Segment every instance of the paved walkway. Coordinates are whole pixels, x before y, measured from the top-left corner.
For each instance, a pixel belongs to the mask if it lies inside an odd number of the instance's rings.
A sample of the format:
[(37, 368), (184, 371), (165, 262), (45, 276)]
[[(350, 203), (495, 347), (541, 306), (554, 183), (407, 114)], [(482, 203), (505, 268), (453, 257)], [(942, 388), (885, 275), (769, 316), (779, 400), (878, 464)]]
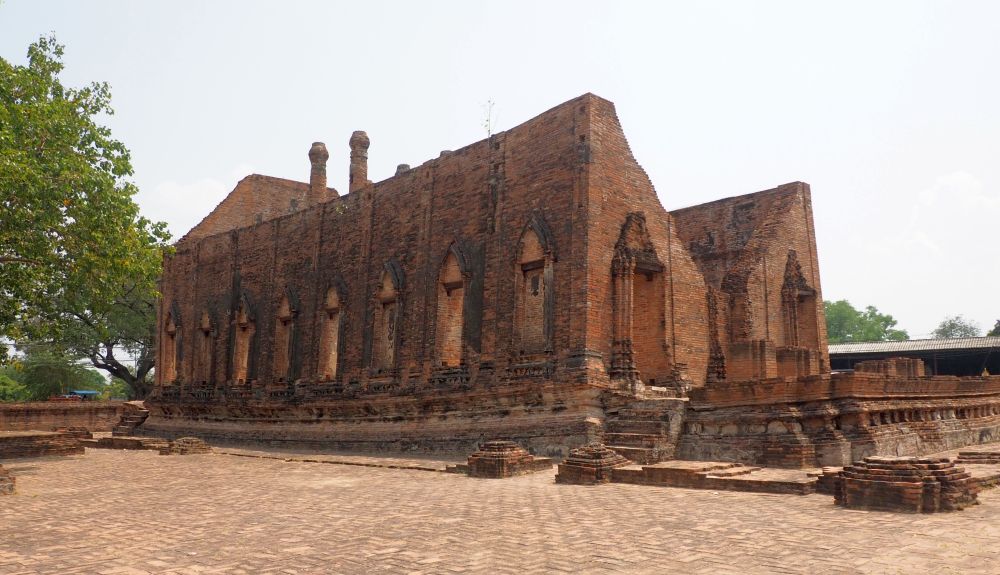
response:
[(605, 573), (1000, 573), (1000, 489), (984, 492), (979, 506), (955, 514), (907, 515), (839, 509), (827, 495), (791, 496), (691, 490), (618, 484), (596, 487), (555, 485), (552, 472), (504, 480), (483, 480), (443, 473), (223, 455), (159, 456), (155, 452), (88, 449), (86, 456), (7, 461), (4, 465), (18, 477), (18, 495), (0, 497), (0, 574), (145, 573)]

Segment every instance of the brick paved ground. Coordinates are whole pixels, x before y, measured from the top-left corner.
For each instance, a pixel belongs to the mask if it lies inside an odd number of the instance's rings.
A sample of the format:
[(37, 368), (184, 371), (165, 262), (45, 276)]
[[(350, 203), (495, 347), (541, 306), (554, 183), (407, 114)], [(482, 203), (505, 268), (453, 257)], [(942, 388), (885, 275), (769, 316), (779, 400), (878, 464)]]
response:
[(501, 480), (478, 480), (445, 473), (298, 462), (215, 454), (165, 457), (152, 452), (89, 449), (85, 456), (9, 461), (4, 465), (18, 476), (18, 495), (0, 498), (0, 573), (563, 573), (635, 572), (640, 573), (1000, 573), (1000, 489), (983, 493), (980, 506), (958, 513), (921, 516), (842, 510), (828, 496), (785, 496), (618, 485), (594, 487), (554, 485), (552, 473)]

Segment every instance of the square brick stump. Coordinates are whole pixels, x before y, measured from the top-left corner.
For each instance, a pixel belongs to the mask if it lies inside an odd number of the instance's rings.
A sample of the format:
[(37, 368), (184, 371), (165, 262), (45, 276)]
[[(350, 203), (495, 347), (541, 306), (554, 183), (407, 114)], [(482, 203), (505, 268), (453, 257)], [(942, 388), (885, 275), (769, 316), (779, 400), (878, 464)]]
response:
[(956, 467), (948, 458), (936, 457), (869, 457), (843, 469), (837, 480), (834, 490), (835, 503), (844, 507), (904, 512), (926, 513), (960, 510), (978, 503), (977, 498), (979, 486), (963, 468)]
[(479, 451), (475, 452), (468, 457), (468, 472), (470, 477), (485, 478), (503, 478), (526, 474), (551, 468), (553, 464), (551, 458), (534, 457), (516, 443), (512, 441), (493, 440), (485, 442), (479, 445)]
[(632, 462), (613, 450), (602, 444), (596, 443), (571, 450), (569, 457), (558, 466), (558, 472), (556, 476), (556, 482), (566, 484), (598, 484), (610, 482), (613, 469), (630, 465)]

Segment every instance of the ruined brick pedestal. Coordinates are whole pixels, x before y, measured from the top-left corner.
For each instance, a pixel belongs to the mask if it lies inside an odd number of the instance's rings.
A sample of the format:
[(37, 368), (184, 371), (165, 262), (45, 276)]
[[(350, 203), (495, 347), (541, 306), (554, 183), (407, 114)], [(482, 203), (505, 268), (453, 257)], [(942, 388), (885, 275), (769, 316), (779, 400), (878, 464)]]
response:
[(13, 494), (15, 487), (15, 478), (6, 470), (0, 465), (0, 495), (8, 495)]
[(551, 468), (552, 462), (550, 458), (534, 457), (516, 443), (512, 441), (488, 441), (481, 444), (478, 451), (468, 457), (468, 472), (470, 477), (487, 478), (503, 478), (526, 474)]
[(183, 455), (211, 453), (211, 447), (200, 438), (190, 437), (185, 437), (172, 441), (168, 445), (159, 447), (159, 455)]
[(868, 457), (863, 460), (843, 469), (835, 486), (835, 503), (844, 507), (906, 512), (929, 513), (941, 511), (953, 511), (977, 504), (978, 485), (964, 469), (958, 467), (946, 458), (938, 457)]
[(610, 482), (613, 469), (629, 465), (631, 461), (605, 445), (599, 443), (595, 443), (571, 450), (570, 455), (563, 463), (559, 464), (556, 479), (556, 483), (573, 484), (597, 484)]

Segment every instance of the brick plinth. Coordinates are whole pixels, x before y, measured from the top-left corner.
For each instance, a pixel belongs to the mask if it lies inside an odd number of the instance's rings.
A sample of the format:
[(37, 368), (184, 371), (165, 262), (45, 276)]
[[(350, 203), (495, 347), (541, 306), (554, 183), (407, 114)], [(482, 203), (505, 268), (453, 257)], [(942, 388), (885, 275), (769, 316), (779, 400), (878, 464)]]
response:
[(478, 451), (469, 456), (468, 461), (469, 476), (481, 478), (503, 478), (526, 474), (551, 468), (553, 462), (548, 458), (534, 457), (516, 443), (511, 441), (488, 441), (481, 444)]
[(967, 472), (946, 458), (936, 457), (868, 457), (863, 460), (845, 468), (840, 475), (834, 490), (835, 503), (845, 507), (892, 511), (925, 513), (960, 510), (977, 503), (978, 485)]
[(13, 494), (15, 487), (15, 478), (6, 470), (0, 465), (0, 495), (8, 495)]
[(613, 469), (629, 465), (631, 461), (603, 444), (597, 443), (571, 450), (570, 455), (563, 463), (559, 464), (555, 482), (566, 484), (597, 484), (610, 482)]
[(51, 432), (0, 432), (0, 459), (8, 459), (28, 457), (36, 457), (50, 455), (66, 455), (83, 454), (85, 450), (76, 437), (67, 434)]
[(199, 438), (191, 437), (182, 437), (169, 443), (168, 445), (159, 447), (158, 451), (160, 455), (184, 455), (212, 453), (212, 451), (209, 445)]

